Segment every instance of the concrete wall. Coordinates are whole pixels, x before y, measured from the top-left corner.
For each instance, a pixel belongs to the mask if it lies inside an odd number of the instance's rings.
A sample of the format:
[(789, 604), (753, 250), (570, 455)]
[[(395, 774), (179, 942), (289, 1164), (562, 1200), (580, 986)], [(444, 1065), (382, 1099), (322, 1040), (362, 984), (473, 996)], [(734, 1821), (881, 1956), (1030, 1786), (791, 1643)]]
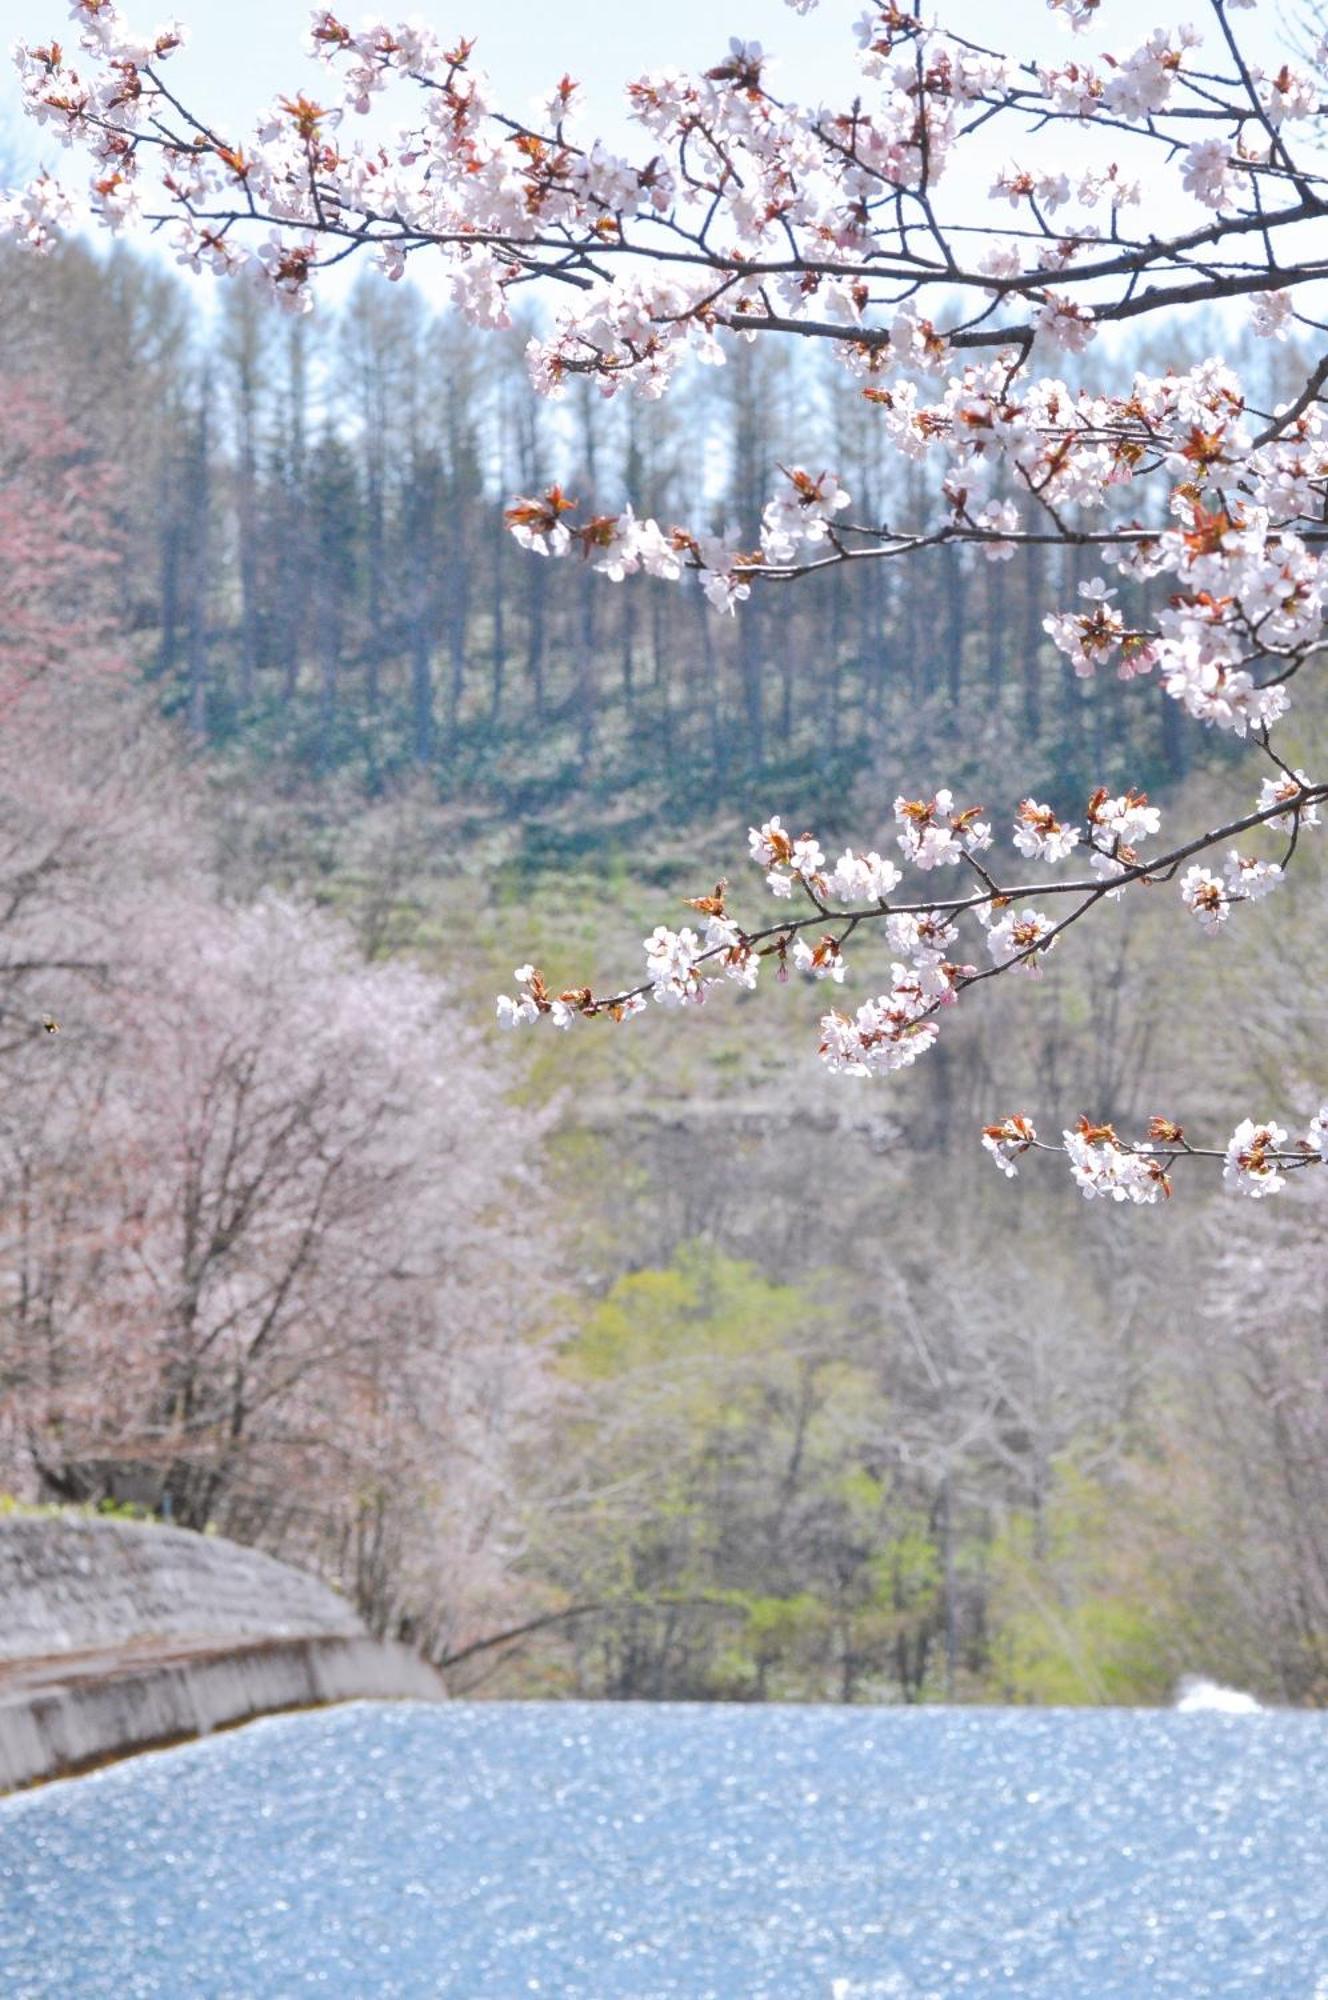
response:
[(64, 1516), (0, 1519), (0, 1792), (279, 1710), (356, 1698), (441, 1699), (446, 1691), (437, 1672), (409, 1648), (373, 1640), (345, 1601), (314, 1578), (240, 1545), (167, 1527)]
[(191, 1639), (363, 1634), (363, 1625), (346, 1601), (316, 1579), (256, 1551), (222, 1539), (158, 1525), (68, 1515), (0, 1518), (0, 1660), (104, 1646), (142, 1637)]
[(137, 1751), (197, 1736), (274, 1711), (357, 1698), (438, 1700), (444, 1693), (439, 1675), (410, 1649), (365, 1638), (313, 1638), (241, 1646), (225, 1653), (133, 1668), (0, 1695), (0, 1792), (76, 1772)]

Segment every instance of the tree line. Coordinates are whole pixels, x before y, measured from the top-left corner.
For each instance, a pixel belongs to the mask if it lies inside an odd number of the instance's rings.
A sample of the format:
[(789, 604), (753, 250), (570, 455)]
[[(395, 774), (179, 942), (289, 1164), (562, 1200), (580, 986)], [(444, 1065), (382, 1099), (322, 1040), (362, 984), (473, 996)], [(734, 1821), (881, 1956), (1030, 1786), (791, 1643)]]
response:
[[(127, 549), (123, 607), (162, 705), (209, 746), (241, 745), (300, 779), (346, 776), (371, 796), (420, 771), (441, 797), (526, 823), (530, 841), (556, 840), (572, 800), (584, 825), (696, 816), (760, 795), (796, 808), (828, 773), (870, 787), (924, 782), (942, 733), (953, 778), (991, 774), (1015, 739), (1034, 748), (1027, 781), (1071, 798), (1127, 771), (1155, 783), (1182, 776), (1189, 753), (1171, 703), (1142, 702), (1104, 681), (1087, 697), (1040, 629), (1046, 602), (1069, 601), (1094, 568), (1091, 549), (1023, 549), (1009, 562), (950, 547), (910, 563), (907, 578), (882, 561), (757, 596), (734, 622), (713, 615), (702, 598), (637, 575), (612, 589), (584, 565), (541, 562), (514, 545), (502, 519), (506, 500), (558, 480), (586, 503), (694, 519), (699, 509), (755, 546), (763, 501), (793, 438), (843, 475), (867, 518), (921, 519), (931, 476), (883, 447), (852, 384), (807, 357), (733, 342), (725, 368), (696, 370), (667, 402), (605, 401), (583, 380), (552, 406), (524, 393), (526, 329), (494, 341), (429, 308), (417, 291), (368, 280), (317, 320), (282, 318), (240, 287), (227, 287), (206, 315), (160, 265), (119, 247), (102, 262), (74, 244), (22, 271), (0, 310), (0, 348), (15, 368), (73, 363), (92, 435), (131, 456), (135, 475), (118, 507)], [(79, 325), (95, 313), (98, 355), (73, 356)]]

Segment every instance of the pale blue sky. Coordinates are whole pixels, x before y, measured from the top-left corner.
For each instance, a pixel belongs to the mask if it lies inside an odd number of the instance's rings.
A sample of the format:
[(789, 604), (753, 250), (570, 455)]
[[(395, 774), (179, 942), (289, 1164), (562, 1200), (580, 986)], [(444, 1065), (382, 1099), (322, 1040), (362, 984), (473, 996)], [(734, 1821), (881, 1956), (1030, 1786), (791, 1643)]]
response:
[[(864, 11), (864, 0), (823, 0), (819, 10), (801, 17), (777, 0), (673, 0), (613, 5), (601, 0), (427, 0), (423, 6), (406, 1), (376, 10), (383, 18), (420, 14), (445, 32), (477, 37), (477, 56), (509, 98), (522, 104), (568, 69), (588, 86), (594, 126), (622, 142), (628, 130), (619, 111), (622, 82), (653, 66), (703, 66), (724, 51), (730, 33), (761, 41), (778, 59), (776, 89), (803, 102), (846, 95), (852, 86), (853, 21)], [(129, 19), (147, 28), (176, 11), (190, 29), (190, 47), (171, 62), (174, 75), (205, 93), (218, 118), (246, 125), (254, 110), (307, 75), (319, 74), (299, 54), (311, 10), (304, 0), (175, 0), (174, 6), (126, 0)], [(1082, 39), (1070, 36), (1039, 0), (954, 0), (942, 9), (948, 22), (1019, 54), (1134, 46), (1160, 18), (1204, 22), (1210, 12), (1202, 0), (1103, 0), (1097, 27)], [(67, 7), (58, 0), (2, 0), (5, 28), (35, 38), (53, 35), (70, 40)], [(1276, 15), (1266, 8), (1261, 17), (1237, 15), (1243, 34), (1268, 43)], [(17, 92), (6, 68), (0, 98), (12, 119), (16, 114)], [(349, 4), (344, 13), (356, 23), (369, 11)]]
[[(800, 99), (836, 94), (851, 73), (852, 23), (862, 11), (861, 1), (827, 0), (818, 13), (800, 18), (778, 0), (668, 0), (668, 4), (609, 5), (597, 0), (477, 0), (407, 0), (373, 10), (350, 4), (343, 10), (353, 23), (375, 10), (381, 18), (420, 15), (447, 34), (474, 36), (477, 57), (508, 99), (523, 109), (567, 69), (588, 87), (594, 128), (624, 145), (630, 130), (620, 112), (622, 84), (650, 67), (705, 67), (723, 53), (731, 33), (760, 41), (780, 57), (779, 88)], [(300, 51), (311, 9), (303, 0), (186, 0), (138, 6), (129, 0), (127, 16), (148, 26), (174, 11), (190, 28), (190, 47), (171, 62), (174, 76), (203, 86), (222, 117), (246, 125), (254, 109), (306, 77), (318, 76), (318, 65), (302, 63)], [(57, 0), (2, 0), (6, 22), (30, 37), (66, 34), (68, 9)], [(18, 93), (6, 75), (3, 98), (12, 112)]]

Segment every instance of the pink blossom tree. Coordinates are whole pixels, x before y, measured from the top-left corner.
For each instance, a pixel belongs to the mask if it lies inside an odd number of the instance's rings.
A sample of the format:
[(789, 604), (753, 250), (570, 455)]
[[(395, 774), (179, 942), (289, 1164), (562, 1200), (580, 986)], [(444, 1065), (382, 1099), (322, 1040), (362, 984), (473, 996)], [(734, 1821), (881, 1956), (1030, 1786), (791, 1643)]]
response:
[(50, 396), (26, 382), (0, 380), (0, 871), (0, 1060), (56, 1033), (68, 1003), (103, 976), (118, 947), (107, 892), (141, 866), (187, 865), (192, 846), (178, 815), (187, 784), (154, 785), (165, 748), (160, 734), (145, 729), (130, 658), (117, 627), (116, 580), (120, 553), (114, 525), (115, 475), (59, 413)]
[(3, 420), (0, 424), (0, 611), (0, 697), (7, 707), (19, 701), (26, 686), (52, 671), (107, 674), (124, 660), (114, 641), (110, 577), (116, 555), (109, 511), (111, 471), (87, 451), (86, 443), (44, 395), (30, 385), (9, 381), (3, 384)]
[[(1098, 789), (1084, 802), (1041, 800), (1015, 787), (997, 815), (941, 786), (894, 800), (893, 853), (847, 848), (837, 859), (773, 815), (751, 830), (750, 855), (780, 907), (764, 919), (736, 915), (724, 883), (694, 901), (702, 926), (659, 927), (646, 942), (645, 979), (616, 991), (554, 990), (532, 965), (498, 1006), (503, 1023), (621, 1021), (650, 1004), (685, 1008), (726, 980), (750, 989), (764, 964), (839, 986), (858, 947), (883, 934), (891, 971), (879, 996), (823, 1018), (820, 1053), (831, 1070), (862, 1078), (910, 1066), (934, 1044), (946, 1011), (993, 977), (1033, 977), (1070, 928), (1117, 899), (1175, 894), (1178, 919), (1218, 938), (1279, 884), (1328, 793), (1283, 747), (1292, 684), (1323, 650), (1327, 358), (1307, 362), (1289, 395), (1263, 403), (1223, 359), (1088, 390), (1076, 359), (1107, 330), (1208, 305), (1269, 341), (1318, 338), (1327, 186), (1313, 138), (1324, 109), (1328, 48), (1293, 63), (1236, 26), (1237, 0), (1210, 0), (1208, 32), (1160, 26), (1137, 46), (1100, 47), (1096, 0), (1052, 0), (1053, 26), (1076, 37), (1016, 59), (941, 20), (875, 3), (859, 19), (840, 103), (804, 106), (775, 93), (762, 48), (735, 40), (703, 75), (657, 72), (627, 85), (643, 144), (633, 159), (577, 136), (578, 86), (563, 77), (534, 123), (501, 112), (466, 40), (447, 43), (418, 23), (354, 29), (325, 7), (312, 14), (311, 44), (329, 74), (325, 99), (282, 97), (248, 134), (225, 132), (170, 85), (179, 27), (139, 36), (109, 0), (73, 0), (79, 47), (20, 44), (18, 62), (32, 115), (90, 160), (87, 204), (113, 230), (140, 218), (169, 232), (182, 263), (252, 280), (291, 312), (310, 305), (320, 268), (360, 253), (396, 278), (420, 255), (442, 260), (459, 310), (478, 325), (505, 326), (520, 288), (537, 283), (566, 302), (528, 352), (534, 388), (555, 397), (584, 377), (606, 394), (662, 395), (683, 359), (723, 363), (726, 338), (818, 341), (836, 355), (890, 448), (931, 469), (935, 508), (924, 518), (877, 519), (824, 466), (789, 464), (750, 548), (692, 522), (597, 511), (555, 487), (513, 502), (511, 531), (536, 557), (578, 559), (615, 580), (637, 571), (698, 586), (720, 613), (806, 573), (965, 547), (995, 563), (1055, 543), (1084, 551), (1097, 569), (1071, 605), (1048, 605), (1044, 628), (1081, 679), (1111, 670), (1248, 748), (1255, 765), (1245, 812), (1171, 835), (1140, 791)], [(1234, 1192), (1262, 1198), (1328, 1157), (1328, 1104), (1287, 1122), (1244, 1117), (1226, 1145), (1196, 1144), (1167, 1106), (1132, 1140), (1087, 1117), (1053, 1146), (1023, 1110), (993, 1119), (983, 1144), (1008, 1175), (1031, 1151), (1062, 1150), (1085, 1196), (1148, 1204), (1169, 1193), (1176, 1163), (1208, 1157)], [(73, 212), (68, 195), (46, 176), (7, 201), (10, 231), (39, 249)], [(356, 123), (392, 93), (411, 105), (399, 130), (356, 137)]]

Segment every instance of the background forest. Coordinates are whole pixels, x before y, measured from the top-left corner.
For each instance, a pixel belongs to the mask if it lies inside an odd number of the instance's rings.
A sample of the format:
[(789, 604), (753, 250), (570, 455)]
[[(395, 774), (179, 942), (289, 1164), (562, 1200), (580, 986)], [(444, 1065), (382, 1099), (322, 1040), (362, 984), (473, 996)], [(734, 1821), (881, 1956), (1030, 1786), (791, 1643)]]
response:
[[(414, 1639), (474, 1691), (670, 1698), (1161, 1700), (1192, 1670), (1292, 1703), (1328, 1700), (1328, 1233), (1317, 1183), (1264, 1213), (1188, 1182), (1168, 1210), (1102, 1214), (1047, 1168), (1006, 1183), (981, 1158), (976, 1128), (1016, 1107), (1051, 1122), (1165, 1112), (1225, 1134), (1235, 1103), (1272, 1114), (1326, 1095), (1324, 861), (1309, 842), (1283, 895), (1215, 943), (1159, 905), (1058, 953), (1037, 986), (990, 988), (915, 1075), (856, 1085), (820, 1073), (814, 989), (726, 997), (703, 1012), (513, 1047), (492, 1032), (492, 994), (529, 958), (560, 984), (625, 976), (644, 933), (736, 866), (748, 821), (768, 816), (881, 845), (894, 794), (947, 784), (1009, 817), (1019, 783), (1071, 812), (1095, 784), (1141, 783), (1183, 823), (1194, 756), (1207, 789), (1249, 787), (1144, 684), (1078, 683), (1042, 638), (1041, 615), (1093, 572), (1078, 551), (979, 563), (956, 551), (837, 570), (718, 619), (694, 591), (540, 562), (506, 534), (502, 500), (559, 479), (578, 496), (751, 528), (795, 432), (884, 519), (922, 512), (853, 396), (811, 365), (740, 346), (661, 405), (576, 394), (552, 409), (523, 393), (521, 339), (476, 338), (406, 289), (368, 280), (319, 322), (275, 317), (236, 288), (205, 316), (156, 261), (69, 247), (45, 263), (0, 259), (0, 1065), (0, 1479), (18, 1499), (131, 1503), (270, 1547), (340, 1583), (378, 1629)], [(1194, 325), (1142, 364), (1181, 363), (1207, 344)]]

